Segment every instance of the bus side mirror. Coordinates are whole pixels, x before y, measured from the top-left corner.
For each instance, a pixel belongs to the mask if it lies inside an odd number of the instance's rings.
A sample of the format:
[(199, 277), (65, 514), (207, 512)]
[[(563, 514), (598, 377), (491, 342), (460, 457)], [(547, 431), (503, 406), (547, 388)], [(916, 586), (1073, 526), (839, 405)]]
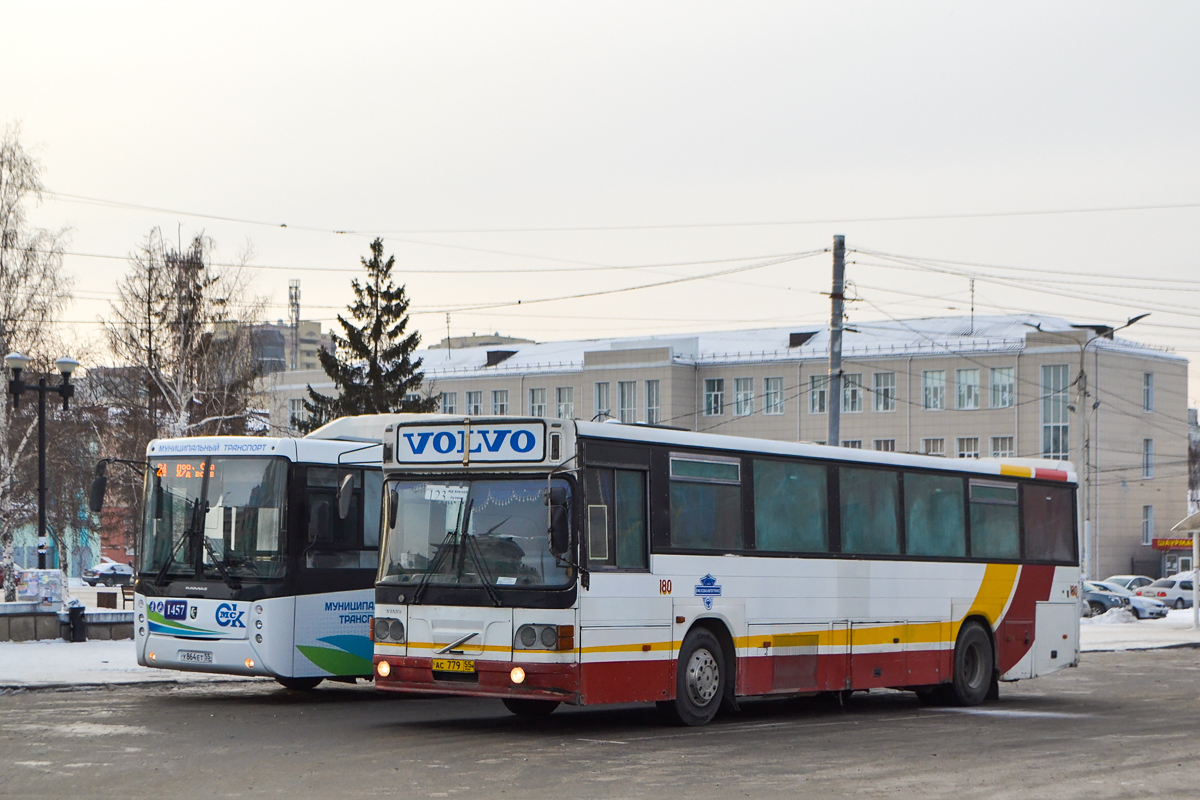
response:
[(107, 478), (103, 471), (103, 467), (98, 467), (97, 472), (98, 472), (91, 485), (89, 497), (89, 508), (91, 512), (98, 514), (102, 512), (104, 497), (106, 492)]
[(353, 500), (353, 488), (354, 474), (351, 472), (347, 472), (340, 481), (337, 492), (338, 514), (340, 519), (344, 520), (349, 516)]
[(563, 487), (551, 487), (543, 493), (544, 502), (548, 507), (548, 523), (549, 545), (551, 553), (556, 556), (562, 556), (568, 552), (570, 545), (570, 536), (567, 500), (567, 490)]
[(388, 531), (395, 528), (397, 518), (399, 501), (399, 492), (394, 488), (388, 492), (387, 525)]

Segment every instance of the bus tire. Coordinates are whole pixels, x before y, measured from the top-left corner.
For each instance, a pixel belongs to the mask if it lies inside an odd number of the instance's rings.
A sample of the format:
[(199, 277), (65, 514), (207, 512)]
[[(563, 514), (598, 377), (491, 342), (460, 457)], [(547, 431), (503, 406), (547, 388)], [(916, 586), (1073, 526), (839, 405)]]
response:
[(675, 701), (661, 705), (673, 722), (688, 726), (701, 726), (711, 721), (721, 706), (727, 678), (723, 651), (720, 643), (714, 634), (707, 629), (698, 627), (691, 630), (685, 637), (680, 649), (677, 665), (677, 680)]
[(981, 704), (987, 698), (994, 676), (994, 658), (990, 636), (978, 622), (968, 622), (961, 629), (955, 646), (952, 682), (952, 694), (954, 704), (960, 706), (973, 706)]
[(560, 704), (560, 701), (516, 698), (504, 698), (502, 702), (510, 712), (520, 717), (529, 718), (544, 718), (553, 713)]
[(276, 676), (274, 680), (286, 689), (294, 691), (305, 691), (312, 690), (322, 682), (324, 678), (318, 677), (286, 677)]

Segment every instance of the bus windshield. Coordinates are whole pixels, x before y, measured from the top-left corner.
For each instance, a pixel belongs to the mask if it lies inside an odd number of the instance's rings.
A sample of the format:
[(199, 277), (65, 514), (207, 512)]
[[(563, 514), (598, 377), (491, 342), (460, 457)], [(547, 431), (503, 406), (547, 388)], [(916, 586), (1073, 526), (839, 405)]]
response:
[[(547, 531), (549, 514), (542, 498), (548, 483), (543, 479), (457, 479), (449, 480), (392, 480), (384, 487), (387, 512), (379, 575), (379, 583), (454, 586), (477, 585), (491, 589), (564, 587), (573, 578), (573, 571), (550, 553)], [(566, 481), (554, 480), (553, 484), (570, 491)]]
[(229, 580), (282, 578), (285, 571), (285, 543), (281, 531), (286, 493), (287, 461), (281, 458), (198, 457), (152, 461), (153, 471), (146, 483), (141, 569), (144, 575), (205, 577)]

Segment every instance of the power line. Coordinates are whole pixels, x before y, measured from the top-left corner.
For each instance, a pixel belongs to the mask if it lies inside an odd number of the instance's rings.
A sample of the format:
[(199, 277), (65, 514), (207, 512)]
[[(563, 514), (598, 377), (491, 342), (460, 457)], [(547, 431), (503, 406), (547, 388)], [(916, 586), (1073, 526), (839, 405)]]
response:
[(996, 218), (1164, 210), (1178, 210), (1200, 208), (1200, 203), (1160, 204), (965, 213), (828, 218), (820, 219), (743, 222), (692, 223), (637, 225), (490, 228), (359, 230), (293, 225), (288, 223), (166, 208), (104, 199), (47, 190), (43, 193), (64, 201), (113, 208), (171, 214), (258, 226), (342, 235), (362, 236), (418, 234), (464, 234), (615, 231), (636, 230), (663, 230), (814, 225)]

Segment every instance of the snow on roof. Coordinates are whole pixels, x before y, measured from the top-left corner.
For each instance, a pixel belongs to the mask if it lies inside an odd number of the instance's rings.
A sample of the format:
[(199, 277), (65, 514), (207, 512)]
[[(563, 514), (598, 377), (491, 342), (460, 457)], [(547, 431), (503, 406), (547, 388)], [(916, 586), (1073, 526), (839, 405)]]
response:
[[(824, 360), (828, 354), (829, 333), (826, 325), (811, 324), (780, 327), (642, 337), (625, 337), (418, 351), (426, 377), (448, 377), (485, 370), (497, 373), (528, 373), (572, 371), (582, 369), (585, 352), (669, 348), (675, 364), (745, 363), (775, 361)], [(1080, 328), (1060, 317), (1027, 314), (966, 317), (959, 316), (848, 323), (843, 341), (843, 356), (928, 355), (1023, 351), (1027, 334), (1063, 332), (1081, 336)], [(1166, 350), (1118, 338), (1099, 340), (1092, 348), (1121, 351), (1174, 360), (1183, 360)], [(811, 334), (801, 345), (790, 348), (793, 334)], [(1066, 348), (1079, 346), (1064, 335), (1062, 343)]]

